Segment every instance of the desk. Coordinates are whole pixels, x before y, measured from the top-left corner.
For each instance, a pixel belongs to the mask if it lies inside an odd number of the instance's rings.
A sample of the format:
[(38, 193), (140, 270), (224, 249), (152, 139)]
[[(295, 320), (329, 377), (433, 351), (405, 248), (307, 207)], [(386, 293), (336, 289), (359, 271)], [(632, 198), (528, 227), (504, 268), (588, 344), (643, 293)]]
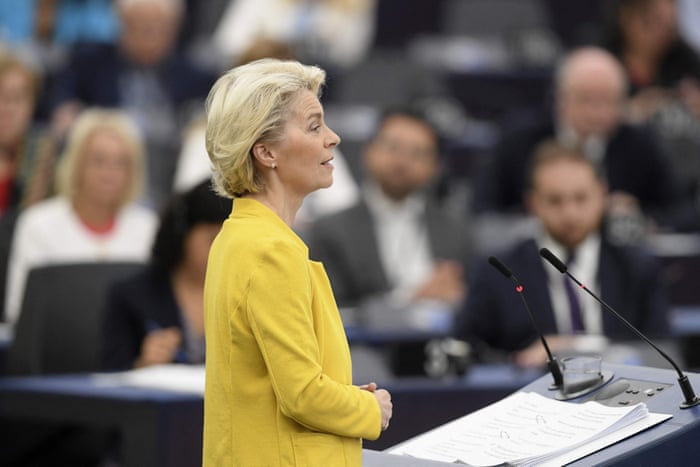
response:
[(12, 341), (13, 331), (10, 325), (4, 323), (0, 323), (0, 376), (5, 375), (6, 362), (7, 354)]
[[(700, 436), (700, 406), (687, 409), (679, 409), (683, 397), (677, 383), (677, 375), (674, 371), (649, 367), (607, 364), (603, 362), (603, 369), (614, 371), (614, 380), (622, 378), (670, 384), (673, 386), (647, 398), (646, 403), (651, 412), (672, 414), (673, 418), (611, 446), (583, 458), (569, 465), (576, 466), (606, 465), (619, 467), (694, 465), (698, 462), (690, 460), (700, 458), (700, 445), (697, 441)], [(522, 388), (523, 391), (532, 391), (546, 396), (554, 394), (548, 388), (551, 378), (546, 375)], [(700, 374), (686, 373), (697, 392), (700, 387)], [(571, 402), (580, 402), (595, 394), (594, 392)]]
[[(39, 421), (43, 420), (85, 423), (117, 428), (123, 436), (122, 453), (125, 464), (131, 467), (188, 467), (201, 464), (202, 411), (203, 405), (201, 396), (184, 394), (161, 390), (127, 387), (108, 387), (99, 384), (88, 375), (63, 375), (8, 378), (0, 379), (0, 416)], [(365, 448), (379, 450), (409, 438), (503, 397), (540, 375), (530, 372), (514, 371), (508, 367), (477, 367), (464, 378), (444, 381), (431, 381), (423, 379), (396, 380), (387, 384), (393, 395), (395, 412), (391, 427), (378, 441), (366, 442)], [(366, 451), (365, 466), (408, 465), (404, 462), (391, 464), (395, 457), (384, 453)], [(417, 460), (415, 465), (436, 465)]]
[(63, 421), (117, 428), (122, 438), (122, 454), (125, 465), (132, 467), (189, 467), (201, 464), (203, 399), (198, 396), (159, 390), (125, 387), (106, 387), (98, 385), (87, 375), (39, 376), (0, 379), (0, 416), (36, 421)]

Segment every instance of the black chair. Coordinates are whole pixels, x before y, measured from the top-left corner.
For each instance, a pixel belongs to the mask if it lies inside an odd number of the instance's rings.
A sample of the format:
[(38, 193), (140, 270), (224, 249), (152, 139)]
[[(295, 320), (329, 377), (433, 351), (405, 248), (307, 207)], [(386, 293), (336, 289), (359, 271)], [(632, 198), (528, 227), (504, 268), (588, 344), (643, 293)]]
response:
[[(20, 317), (16, 325), (14, 338), (7, 355), (7, 373), (11, 375), (32, 375), (99, 371), (100, 367), (101, 323), (107, 290), (114, 281), (134, 273), (144, 265), (133, 262), (88, 262), (45, 266), (31, 270), (27, 279)], [(75, 424), (68, 424), (58, 420), (35, 422), (12, 418), (2, 418), (0, 422), (0, 438), (4, 440), (0, 449), (0, 465), (45, 467), (57, 465), (92, 466), (112, 461), (117, 456), (119, 440), (112, 427)]]
[(100, 367), (101, 321), (106, 293), (110, 285), (116, 280), (134, 273), (144, 265), (134, 262), (88, 262), (84, 263), (58, 264), (36, 268), (30, 271), (27, 281), (20, 315), (7, 359), (7, 373), (14, 375), (47, 374), (99, 371)]

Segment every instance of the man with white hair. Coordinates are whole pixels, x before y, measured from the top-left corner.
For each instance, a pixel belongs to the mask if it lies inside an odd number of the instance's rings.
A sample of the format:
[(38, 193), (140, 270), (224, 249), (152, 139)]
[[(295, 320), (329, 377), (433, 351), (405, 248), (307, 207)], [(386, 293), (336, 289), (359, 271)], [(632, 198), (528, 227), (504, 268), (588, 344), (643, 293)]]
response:
[(562, 62), (555, 73), (553, 114), (545, 120), (503, 135), (490, 163), (477, 182), (474, 210), (478, 212), (524, 213), (523, 198), (525, 179), (534, 148), (541, 142), (551, 138), (568, 147), (580, 149), (602, 172), (611, 194), (610, 209), (616, 212), (636, 213), (640, 210), (661, 224), (671, 222), (671, 210), (679, 200), (672, 168), (653, 136), (642, 129), (623, 123), (627, 92), (627, 83), (624, 71), (618, 61), (609, 53), (599, 48), (585, 47), (572, 51)]

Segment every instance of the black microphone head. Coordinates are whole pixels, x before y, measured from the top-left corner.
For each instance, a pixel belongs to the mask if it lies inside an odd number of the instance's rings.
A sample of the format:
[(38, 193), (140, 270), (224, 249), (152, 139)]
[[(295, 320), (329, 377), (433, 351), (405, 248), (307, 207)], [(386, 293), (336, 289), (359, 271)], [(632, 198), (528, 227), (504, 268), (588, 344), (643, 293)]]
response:
[(512, 274), (511, 270), (502, 263), (494, 256), (490, 256), (488, 259), (488, 262), (499, 271), (507, 278), (511, 278)]
[(542, 248), (540, 251), (540, 255), (556, 268), (559, 272), (563, 274), (567, 272), (567, 266), (549, 250), (546, 248)]

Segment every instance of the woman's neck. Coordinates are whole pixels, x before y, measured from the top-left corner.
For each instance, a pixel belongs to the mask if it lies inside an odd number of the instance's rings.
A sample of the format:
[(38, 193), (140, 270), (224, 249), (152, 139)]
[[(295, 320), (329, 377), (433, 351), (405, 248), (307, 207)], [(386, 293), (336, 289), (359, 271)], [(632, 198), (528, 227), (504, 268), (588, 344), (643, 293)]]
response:
[(268, 207), (280, 217), (288, 226), (293, 227), (297, 212), (301, 206), (302, 199), (297, 200), (283, 193), (267, 190), (267, 191), (245, 195), (246, 198), (254, 199)]
[(101, 205), (90, 200), (84, 199), (76, 199), (73, 203), (73, 207), (78, 217), (84, 224), (90, 228), (98, 231), (112, 226), (119, 210), (118, 206), (109, 206)]

